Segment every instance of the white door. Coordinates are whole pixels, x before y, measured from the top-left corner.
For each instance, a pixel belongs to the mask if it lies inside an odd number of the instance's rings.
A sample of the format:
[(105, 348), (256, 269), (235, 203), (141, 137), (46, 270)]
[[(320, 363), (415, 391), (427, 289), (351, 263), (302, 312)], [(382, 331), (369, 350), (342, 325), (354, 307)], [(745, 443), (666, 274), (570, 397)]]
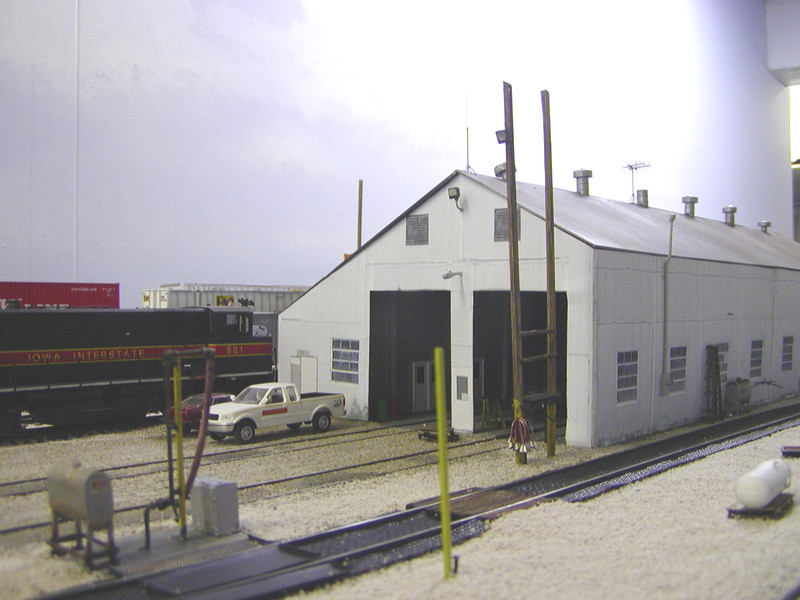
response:
[(300, 394), (311, 392), (317, 392), (317, 358), (312, 356), (291, 356), (291, 367), (290, 382), (294, 384)]
[(412, 363), (412, 391), (413, 413), (424, 412), (433, 410), (434, 395), (433, 386), (433, 361), (420, 361)]

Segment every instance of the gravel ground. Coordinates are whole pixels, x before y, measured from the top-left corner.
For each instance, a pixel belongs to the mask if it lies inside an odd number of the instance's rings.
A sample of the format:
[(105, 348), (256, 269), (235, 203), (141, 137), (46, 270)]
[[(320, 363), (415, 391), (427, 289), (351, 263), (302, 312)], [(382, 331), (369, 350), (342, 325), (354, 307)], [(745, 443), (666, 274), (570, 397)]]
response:
[[(553, 502), (506, 515), (492, 522), (488, 532), (453, 549), (459, 557), (459, 573), (445, 580), (441, 552), (300, 595), (311, 598), (515, 598), (519, 597), (649, 599), (704, 598), (777, 599), (800, 580), (800, 560), (796, 554), (800, 512), (794, 508), (781, 520), (729, 519), (726, 509), (736, 503), (734, 488), (737, 478), (765, 460), (779, 458), (781, 445), (800, 445), (800, 430), (791, 429), (692, 463), (582, 503)], [(240, 505), (240, 523), (246, 531), (271, 540), (288, 539), (401, 509), (409, 502), (436, 495), (439, 487), (435, 466), (404, 469), (376, 478), (336, 483)], [(164, 453), (163, 430), (155, 428), (95, 436), (72, 441), (0, 448), (0, 482), (43, 475), (52, 463), (76, 456), (99, 469), (126, 462), (161, 459)], [(52, 557), (44, 539), (0, 548), (0, 591), (5, 600), (28, 598), (100, 578), (72, 560)], [(450, 461), (450, 490), (493, 485), (588, 459), (617, 448), (596, 451), (558, 446), (556, 459), (545, 459), (542, 443), (525, 466), (518, 466), (499, 440), (496, 451), (465, 459)], [(19, 499), (0, 499), (0, 522), (7, 523), (49, 520), (45, 493)], [(116, 506), (151, 500), (164, 490), (152, 489), (138, 481), (113, 484)], [(240, 484), (253, 478), (254, 463), (263, 476), (264, 460), (228, 463), (213, 475), (202, 470), (200, 475), (224, 477)], [(432, 445), (418, 439), (414, 429), (389, 443), (371, 444), (376, 455), (404, 453)], [(299, 470), (297, 455), (290, 453), (268, 456), (269, 475)], [(319, 451), (312, 457), (315, 468), (328, 463), (340, 452)], [(375, 425), (338, 421), (333, 432), (353, 428), (373, 429)], [(141, 534), (141, 525), (117, 528), (117, 538)], [(788, 460), (795, 482), (800, 476), (800, 462)], [(234, 446), (209, 442), (208, 450)], [(175, 528), (169, 520), (160, 527)]]

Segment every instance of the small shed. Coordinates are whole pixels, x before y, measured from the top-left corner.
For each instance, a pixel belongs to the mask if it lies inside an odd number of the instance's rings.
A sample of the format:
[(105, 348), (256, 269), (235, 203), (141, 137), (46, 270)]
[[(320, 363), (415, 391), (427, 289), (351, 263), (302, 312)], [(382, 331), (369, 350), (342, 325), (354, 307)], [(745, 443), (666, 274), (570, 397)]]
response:
[[(766, 403), (798, 391), (798, 365), (793, 349), (800, 335), (800, 245), (767, 229), (735, 225), (735, 208), (730, 207), (719, 221), (694, 216), (694, 198), (685, 198), (685, 209), (676, 213), (647, 206), (645, 195), (636, 202), (619, 202), (589, 195), (585, 178), (576, 191), (554, 190), (557, 336), (557, 386), (562, 398), (558, 415), (567, 419), (567, 444), (594, 448), (702, 419), (709, 411), (707, 347), (715, 347), (723, 390), (726, 382), (747, 381), (749, 403)], [(509, 313), (508, 222), (505, 180), (456, 170), (279, 314), (278, 372), (304, 390), (328, 390), (346, 394), (349, 418), (380, 421), (433, 410), (433, 348), (445, 348), (452, 426), (458, 431), (475, 431), (484, 399), (509, 404), (512, 391)], [(544, 186), (517, 182), (522, 328), (546, 328)], [(544, 364), (525, 364), (525, 394), (545, 390)], [(525, 339), (523, 355), (542, 354), (544, 340)]]

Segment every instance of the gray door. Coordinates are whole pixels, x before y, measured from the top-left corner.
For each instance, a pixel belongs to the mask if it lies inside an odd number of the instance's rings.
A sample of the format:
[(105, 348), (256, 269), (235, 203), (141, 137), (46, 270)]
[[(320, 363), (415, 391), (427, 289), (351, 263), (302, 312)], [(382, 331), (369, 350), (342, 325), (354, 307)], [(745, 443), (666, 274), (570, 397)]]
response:
[(413, 413), (424, 412), (433, 410), (433, 361), (419, 361), (412, 363), (412, 379)]

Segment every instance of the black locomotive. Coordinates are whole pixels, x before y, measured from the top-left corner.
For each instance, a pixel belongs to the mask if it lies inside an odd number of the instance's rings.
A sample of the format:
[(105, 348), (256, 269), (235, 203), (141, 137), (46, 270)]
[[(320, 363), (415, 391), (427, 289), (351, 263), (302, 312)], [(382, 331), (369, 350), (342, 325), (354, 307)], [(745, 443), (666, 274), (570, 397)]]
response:
[[(216, 351), (214, 391), (237, 393), (250, 384), (274, 380), (272, 337), (253, 337), (252, 311), (246, 308), (197, 307), (181, 309), (0, 310), (0, 432), (19, 428), (24, 411), (38, 423), (63, 424), (142, 419), (148, 412), (163, 410), (164, 402), (163, 354), (165, 350), (210, 347)], [(182, 361), (182, 384), (185, 395), (202, 392), (204, 384), (205, 362), (201, 357)]]

